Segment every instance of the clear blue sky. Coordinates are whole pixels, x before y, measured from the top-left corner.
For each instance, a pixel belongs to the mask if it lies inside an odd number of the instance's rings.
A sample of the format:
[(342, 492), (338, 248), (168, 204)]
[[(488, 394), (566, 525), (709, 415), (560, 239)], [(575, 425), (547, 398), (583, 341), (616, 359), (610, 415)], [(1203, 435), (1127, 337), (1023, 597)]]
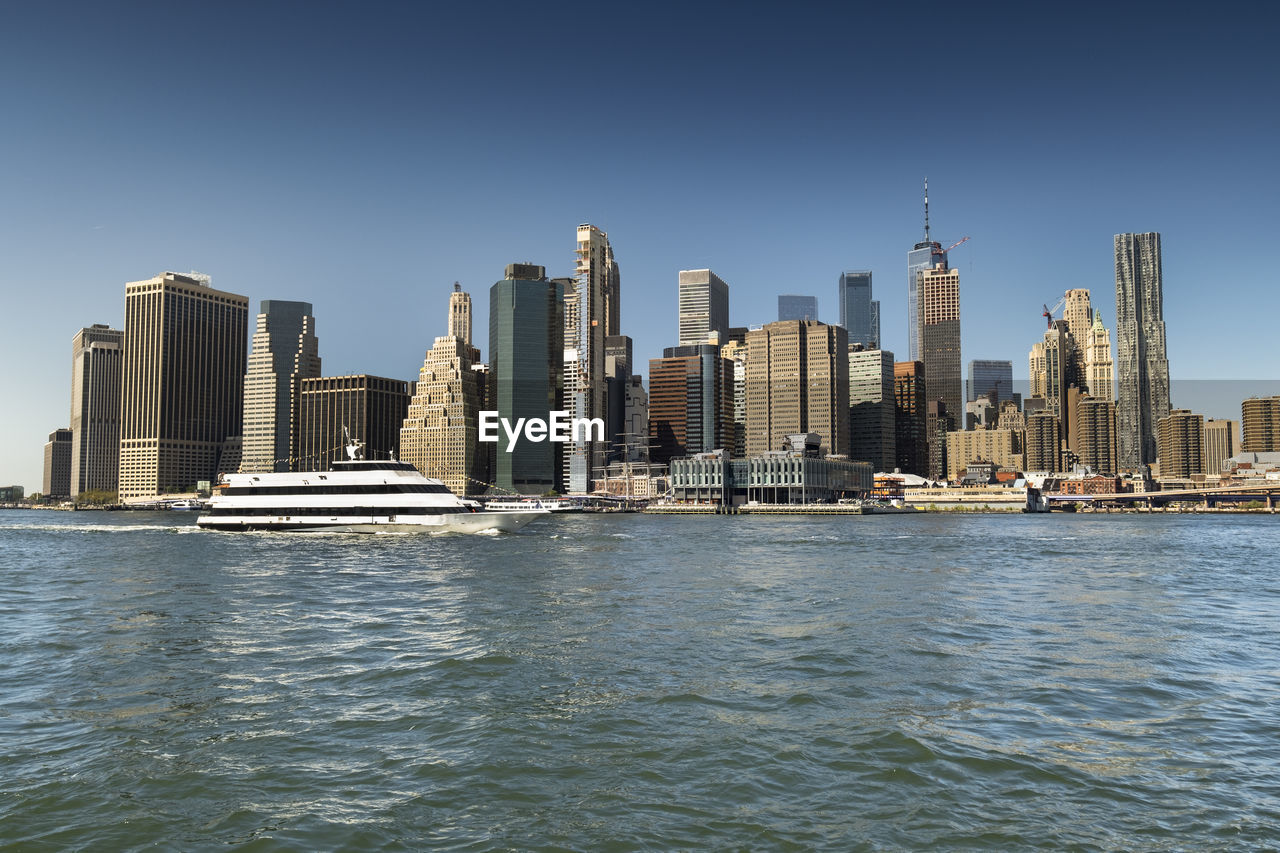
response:
[(457, 279), (475, 298), (478, 345), (486, 347), (488, 288), (514, 260), (545, 265), (552, 276), (571, 273), (576, 225), (588, 221), (609, 232), (622, 272), (622, 321), (641, 365), (675, 341), (676, 271), (709, 266), (729, 283), (735, 326), (774, 320), (777, 293), (816, 294), (823, 320), (836, 321), (836, 282), (842, 269), (872, 269), (887, 349), (905, 353), (905, 252), (922, 236), (921, 181), (929, 176), (933, 235), (944, 242), (973, 238), (951, 256), (962, 275), (963, 358), (1009, 358), (1025, 377), (1027, 351), (1043, 330), (1040, 306), (1074, 287), (1090, 288), (1108, 326), (1114, 322), (1113, 233), (1162, 231), (1168, 349), (1174, 379), (1280, 378), (1280, 360), (1266, 330), (1280, 314), (1271, 246), (1277, 232), (1280, 68), (1273, 57), (1278, 14), (1271, 5), (1219, 3), (1188, 17), (1169, 4), (980, 6), (915, 4), (889, 10), (846, 4), (422, 4), (156, 2), (11, 4), (0, 32), (0, 291), (3, 295), (0, 482), (40, 488), (42, 443), (69, 420), (71, 336), (94, 321), (122, 326), (124, 283), (169, 270), (210, 273), (216, 287), (259, 299), (298, 299), (314, 303), (325, 371), (414, 378), (433, 337), (444, 332), (448, 290)]

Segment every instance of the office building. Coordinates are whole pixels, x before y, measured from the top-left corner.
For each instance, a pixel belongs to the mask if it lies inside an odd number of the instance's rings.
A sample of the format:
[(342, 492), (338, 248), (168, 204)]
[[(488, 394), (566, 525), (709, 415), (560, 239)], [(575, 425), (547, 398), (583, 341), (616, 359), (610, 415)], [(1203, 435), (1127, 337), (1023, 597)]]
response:
[(696, 270), (681, 270), (678, 274), (678, 340), (680, 346), (708, 344), (711, 332), (719, 332), (723, 338), (727, 338), (729, 326), (729, 286), (709, 269)]
[(1013, 399), (1012, 361), (1004, 360), (972, 360), (968, 363), (965, 402), (974, 402), (981, 396), (987, 397), (991, 405), (998, 408), (1000, 403)]
[(920, 334), (919, 301), (918, 289), (920, 273), (934, 269), (939, 265), (944, 269), (948, 269), (948, 256), (939, 243), (930, 239), (928, 183), (926, 178), (924, 190), (924, 239), (918, 242), (908, 254), (907, 271), (908, 294), (907, 307), (908, 312), (907, 323), (908, 327), (909, 361), (923, 361)]
[(962, 379), (959, 272), (939, 264), (933, 268), (920, 271), (917, 287), (920, 357), (925, 366), (926, 388), (929, 400), (943, 402), (947, 413), (955, 418), (963, 418), (964, 406)]
[[(547, 279), (544, 267), (528, 264), (508, 264), (504, 278), (490, 288), (488, 406), (513, 425), (521, 418), (549, 419), (549, 412), (561, 409), (563, 349), (563, 311), (557, 285)], [(508, 450), (505, 435), (492, 450), (492, 481), (498, 493), (543, 494), (553, 490), (561, 492), (561, 444), (547, 441), (540, 442), (520, 441)]]
[(1238, 428), (1236, 421), (1209, 418), (1204, 421), (1204, 473), (1209, 474), (1218, 474), (1221, 470), (1224, 462), (1235, 455), (1239, 447)]
[(848, 454), (851, 459), (869, 462), (875, 472), (892, 472), (895, 466), (895, 418), (894, 357), (892, 352), (876, 349), (865, 350), (852, 342), (849, 346), (850, 437)]
[[(746, 385), (747, 404), (746, 455), (752, 456), (780, 448), (788, 435), (810, 433), (820, 434), (827, 454), (846, 454), (848, 446), (849, 382), (847, 333), (843, 328), (814, 321), (780, 321), (749, 331), (747, 336)], [(653, 411), (653, 390), (651, 385), (651, 418)]]
[(778, 295), (778, 321), (817, 321), (818, 315), (817, 298), (813, 296), (795, 295)]
[(746, 423), (746, 366), (747, 348), (745, 340), (747, 331), (743, 328), (741, 337), (732, 339), (721, 346), (721, 355), (733, 363), (733, 439), (729, 449), (734, 457), (745, 457)]
[(300, 379), (299, 386), (298, 427), (296, 442), (292, 452), (294, 471), (327, 471), (333, 461), (346, 459), (347, 436), (363, 445), (366, 460), (391, 459), (400, 445), (400, 431), (409, 403), (408, 383), (394, 379), (361, 374)]
[(650, 458), (652, 462), (667, 463), (673, 459), (730, 447), (734, 439), (733, 418), (733, 362), (720, 356), (720, 347), (714, 344), (665, 348), (663, 358), (650, 360), (648, 399), (648, 419)]
[[(605, 332), (611, 317), (618, 310), (619, 272), (607, 234), (592, 225), (586, 224), (578, 226), (575, 271), (574, 279), (568, 281), (564, 293), (563, 404), (572, 419), (606, 419), (605, 338), (607, 334), (617, 334), (616, 330)], [(566, 489), (571, 493), (584, 494), (588, 491), (593, 467), (604, 464), (607, 441), (597, 441), (592, 431), (582, 430), (564, 448), (562, 471)]]
[(68, 428), (60, 428), (51, 433), (44, 449), (43, 486), (42, 493), (45, 498), (68, 499), (71, 495), (72, 443), (72, 430)]
[(947, 433), (948, 480), (953, 483), (958, 482), (964, 477), (968, 466), (977, 462), (988, 462), (997, 469), (1021, 471), (1026, 463), (1022, 451), (1023, 437), (1021, 433), (1005, 429), (984, 429), (986, 430), (952, 431)]
[(871, 332), (872, 348), (877, 348), (882, 346), (883, 342), (881, 335), (881, 321), (880, 300), (871, 300)]
[(1266, 398), (1250, 398), (1242, 402), (1242, 434), (1241, 451), (1255, 453), (1280, 452), (1280, 395)]
[(1057, 416), (1048, 410), (1036, 412), (1026, 418), (1026, 469), (1030, 471), (1043, 472), (1060, 472), (1064, 470), (1061, 447), (1060, 426)]
[(1175, 409), (1157, 422), (1157, 434), (1159, 473), (1160, 479), (1188, 479), (1194, 474), (1205, 474), (1204, 431), (1204, 416), (1181, 409)]
[(838, 285), (839, 297), (840, 325), (844, 326), (848, 334), (850, 344), (858, 344), (869, 350), (878, 345), (879, 338), (874, 329), (872, 311), (872, 273), (868, 271), (847, 271), (841, 274)]
[(1083, 396), (1076, 403), (1076, 425), (1077, 437), (1072, 447), (1078, 462), (1097, 472), (1113, 475), (1116, 471), (1117, 459), (1115, 402), (1108, 397)]
[(626, 462), (649, 462), (649, 421), (648, 394), (644, 386), (643, 375), (632, 374), (628, 379), (625, 391), (625, 447), (623, 459)]
[(244, 386), (244, 414), (240, 471), (247, 473), (291, 471), (290, 456), (298, 426), (297, 415), (299, 384), (302, 379), (319, 377), (322, 370), (311, 303), (264, 299), (260, 304)]
[(70, 430), (72, 434), (69, 496), (73, 498), (86, 491), (116, 492), (119, 468), (120, 418), (123, 332), (99, 323), (78, 332), (73, 339), (73, 368)]
[(903, 473), (924, 476), (929, 470), (929, 445), (927, 425), (924, 365), (918, 361), (894, 363), (895, 412), (895, 440), (896, 468)]
[(1078, 359), (1076, 345), (1065, 320), (1053, 320), (1050, 328), (1045, 331), (1043, 340), (1034, 345), (1029, 356), (1031, 396), (1045, 400), (1047, 410), (1055, 416), (1064, 430), (1070, 430), (1069, 422), (1074, 416), (1068, 405), (1068, 388), (1079, 387), (1080, 381), (1077, 373)]
[(945, 402), (941, 400), (931, 399), (925, 403), (926, 421), (926, 429), (928, 441), (928, 465), (925, 476), (935, 480), (941, 480), (947, 477), (949, 468), (947, 455), (947, 433), (963, 428), (957, 417), (947, 410)]
[[(482, 374), (473, 369), (477, 352), (459, 336), (448, 335), (435, 338), (432, 348), (427, 352), (399, 431), (400, 459), (411, 464), (426, 476), (440, 480), (457, 495), (480, 494), (488, 488), (490, 446), (479, 442), (479, 413), (483, 406)], [(493, 457), (506, 456), (506, 439), (500, 435)], [(548, 413), (541, 409), (536, 416), (546, 420)]]
[(228, 470), (220, 458), (224, 443), (242, 429), (243, 385), (246, 365), (248, 297), (212, 289), (208, 275), (165, 272), (151, 279), (126, 284), (118, 493), (122, 501), (151, 499), (165, 492), (186, 492)]
[(1116, 375), (1118, 380), (1117, 413), (1118, 465), (1122, 471), (1135, 471), (1157, 459), (1156, 430), (1158, 421), (1170, 413), (1170, 392), (1165, 330), (1162, 314), (1162, 275), (1160, 234), (1152, 232), (1120, 234), (1114, 236), (1116, 282), (1117, 330)]
[(447, 336), (456, 337), (469, 347), (472, 343), (472, 304), (470, 295), (462, 290), (460, 283), (455, 281), (453, 285), (453, 291), (450, 296), (448, 311), (448, 327)]
[(1076, 342), (1082, 347), (1087, 340), (1092, 325), (1093, 313), (1091, 305), (1090, 291), (1086, 289), (1072, 289), (1065, 292), (1062, 319), (1066, 322), (1068, 330)]
[(1092, 322), (1087, 337), (1076, 342), (1085, 348), (1085, 383), (1090, 396), (1111, 400), (1115, 400), (1114, 379), (1114, 365), (1111, 346), (1110, 331), (1104, 327), (1100, 313), (1094, 309)]

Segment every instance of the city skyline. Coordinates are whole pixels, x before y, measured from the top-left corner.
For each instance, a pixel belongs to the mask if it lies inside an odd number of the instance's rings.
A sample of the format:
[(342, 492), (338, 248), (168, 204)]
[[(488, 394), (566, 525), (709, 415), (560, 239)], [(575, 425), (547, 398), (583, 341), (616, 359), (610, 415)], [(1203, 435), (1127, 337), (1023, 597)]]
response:
[[(459, 280), (485, 318), (489, 289), (509, 262), (544, 264), (549, 278), (572, 275), (575, 250), (564, 234), (585, 221), (607, 232), (627, 277), (621, 292), (621, 333), (633, 337), (638, 365), (676, 343), (677, 271), (710, 267), (732, 285), (730, 324), (769, 323), (778, 293), (815, 294), (822, 322), (837, 322), (835, 281), (843, 269), (869, 269), (877, 277), (885, 349), (907, 356), (905, 254), (923, 235), (923, 180), (930, 178), (930, 235), (944, 247), (970, 236), (949, 258), (963, 279), (964, 359), (1011, 359), (1020, 379), (1026, 345), (1041, 329), (1040, 305), (1073, 288), (1087, 288), (1109, 324), (1115, 316), (1112, 235), (1156, 231), (1163, 235), (1164, 311), (1176, 407), (1202, 408), (1176, 396), (1177, 381), (1275, 374), (1252, 356), (1243, 335), (1221, 334), (1212, 348), (1199, 345), (1198, 331), (1277, 311), (1268, 276), (1239, 246), (1266, 243), (1276, 216), (1262, 204), (1278, 186), (1266, 152), (1278, 117), (1256, 107), (1268, 77), (1263, 27), (1145, 13), (1140, 6), (1112, 12), (1105, 31), (1088, 14), (1044, 32), (1033, 19), (1014, 24), (993, 13), (948, 20), (954, 37), (970, 46), (960, 58), (877, 48), (864, 73), (842, 68), (838, 41), (853, 13), (826, 13), (819, 26), (778, 15), (693, 13), (677, 32), (640, 16), (588, 48), (615, 122), (581, 146), (553, 144), (573, 119), (564, 102), (580, 63), (556, 60), (514, 76), (516, 46), (559, 37), (570, 12), (517, 9), (482, 24), (474, 11), (376, 7), (358, 17), (268, 5), (248, 28), (237, 19), (174, 9), (129, 12), (86, 6), (72, 26), (35, 7), (15, 10), (0, 60), (23, 84), (2, 96), (17, 132), (3, 142), (9, 202), (1, 212), (0, 288), (19, 306), (0, 321), (7, 354), (31, 365), (2, 378), (5, 399), (22, 401), (5, 428), (0, 483), (39, 484), (39, 447), (67, 418), (65, 341), (80, 327), (123, 324), (122, 285), (167, 270), (208, 272), (216, 288), (261, 299), (311, 302), (323, 331), (326, 372), (412, 378), (445, 319), (440, 295)], [(944, 67), (950, 124), (945, 144), (905, 128), (916, 93), (935, 86)], [(155, 75), (147, 47), (179, 37), (203, 59)], [(1193, 36), (1214, 61), (1188, 69), (1156, 46)], [(860, 26), (885, 34), (905, 31), (914, 13), (877, 10)], [(653, 52), (663, 48), (696, 57), (680, 70), (653, 67)], [(1115, 106), (1114, 86), (1141, 80), (1143, 102)], [(754, 65), (737, 56), (741, 43), (776, 47), (773, 58)], [(494, 56), (478, 66), (465, 34), (482, 30)], [(547, 130), (499, 142), (511, 120), (527, 119)], [(1152, 37), (1135, 46), (1114, 35), (1140, 25)], [(430, 57), (410, 46), (426, 30), (433, 34)], [(1083, 43), (1092, 51), (1088, 68), (1069, 61)], [(590, 171), (609, 176), (594, 188), (583, 182)], [(1228, 292), (1227, 299), (1205, 301), (1203, 291)], [(482, 322), (475, 343), (489, 357)], [(149, 133), (159, 123), (182, 132)]]

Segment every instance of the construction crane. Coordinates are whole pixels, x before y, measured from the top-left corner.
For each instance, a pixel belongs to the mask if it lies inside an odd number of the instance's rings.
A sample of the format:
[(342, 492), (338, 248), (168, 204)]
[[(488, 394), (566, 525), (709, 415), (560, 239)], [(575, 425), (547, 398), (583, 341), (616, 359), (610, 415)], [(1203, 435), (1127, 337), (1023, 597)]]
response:
[(1062, 308), (1065, 303), (1066, 299), (1065, 295), (1058, 300), (1052, 308), (1044, 304), (1042, 315), (1045, 317), (1048, 329), (1053, 329), (1053, 314), (1057, 313)]
[(933, 255), (944, 255), (972, 238), (966, 236), (945, 249), (935, 246), (932, 252)]

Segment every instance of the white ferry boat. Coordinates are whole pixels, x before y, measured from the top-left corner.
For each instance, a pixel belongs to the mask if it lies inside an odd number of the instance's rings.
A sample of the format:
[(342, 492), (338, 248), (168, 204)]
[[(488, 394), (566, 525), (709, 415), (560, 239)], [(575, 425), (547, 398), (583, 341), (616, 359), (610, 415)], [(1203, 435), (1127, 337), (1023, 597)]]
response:
[(328, 472), (227, 474), (212, 495), (208, 509), (196, 522), (200, 528), (231, 531), (264, 530), (359, 533), (464, 532), (513, 531), (549, 512), (541, 509), (498, 512), (485, 511), (478, 502), (457, 497), (441, 481), (425, 477), (410, 464), (399, 461), (365, 461), (360, 443), (348, 443), (348, 461), (335, 461)]
[(532, 497), (528, 498), (515, 497), (490, 499), (485, 502), (485, 509), (490, 511), (503, 512), (517, 512), (532, 509), (538, 509), (553, 513), (580, 512), (584, 510), (582, 504), (564, 498), (546, 498)]

